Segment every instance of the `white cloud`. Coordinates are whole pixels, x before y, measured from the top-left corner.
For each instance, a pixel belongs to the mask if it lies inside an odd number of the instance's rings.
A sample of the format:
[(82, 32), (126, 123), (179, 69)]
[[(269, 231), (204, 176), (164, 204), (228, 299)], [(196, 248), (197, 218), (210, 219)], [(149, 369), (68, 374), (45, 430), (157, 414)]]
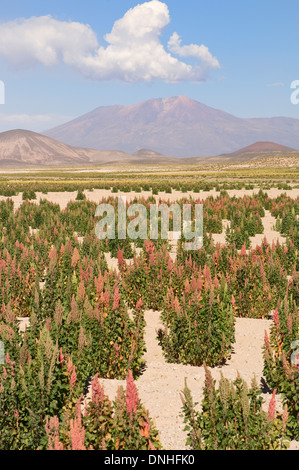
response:
[(47, 67), (56, 65), (61, 61), (71, 64), (77, 55), (81, 57), (89, 53), (90, 50), (97, 47), (97, 39), (95, 34), (88, 25), (84, 25), (76, 22), (64, 22), (56, 20), (49, 15), (41, 17), (32, 17), (28, 19), (19, 19), (5, 23), (0, 24), (0, 54), (7, 59), (9, 63), (18, 68), (25, 67), (27, 68), (39, 63)]
[(219, 68), (220, 66), (219, 62), (218, 62), (217, 58), (213, 57), (208, 48), (204, 45), (199, 46), (195, 44), (181, 46), (181, 39), (179, 35), (175, 32), (171, 37), (168, 43), (168, 49), (173, 53), (177, 55), (182, 57), (186, 57), (191, 56), (199, 58), (202, 62), (202, 64), (208, 67), (215, 68)]
[[(106, 47), (99, 45), (96, 35), (90, 26), (75, 22), (60, 21), (48, 16), (20, 19), (6, 23), (0, 24), (0, 56), (5, 57), (8, 62), (16, 67), (30, 67), (36, 64), (41, 64), (46, 67), (54, 66), (61, 62), (76, 69), (86, 77), (96, 80), (105, 80), (118, 79), (128, 82), (149, 81), (155, 79), (162, 79), (169, 82), (186, 81), (184, 80), (200, 81), (205, 80), (210, 69), (219, 67), (218, 60), (211, 54), (206, 46), (193, 44), (188, 46), (181, 46), (181, 40), (178, 34), (174, 33), (171, 37), (168, 44), (168, 52), (163, 46), (160, 37), (164, 29), (170, 22), (169, 10), (166, 4), (158, 0), (151, 0), (128, 10), (124, 16), (115, 22), (110, 33), (105, 35)], [(193, 66), (177, 58), (192, 56), (201, 61), (198, 65)]]

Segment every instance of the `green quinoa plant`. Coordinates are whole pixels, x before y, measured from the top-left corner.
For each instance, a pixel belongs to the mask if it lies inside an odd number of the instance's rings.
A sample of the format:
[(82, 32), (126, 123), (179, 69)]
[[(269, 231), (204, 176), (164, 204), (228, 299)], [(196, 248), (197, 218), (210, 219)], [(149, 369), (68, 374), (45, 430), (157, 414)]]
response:
[(289, 445), (287, 429), (288, 413), (286, 407), (282, 416), (276, 412), (275, 393), (273, 393), (267, 413), (263, 408), (263, 400), (255, 379), (253, 380), (250, 389), (240, 375), (233, 381), (227, 380), (222, 374), (217, 389), (210, 370), (205, 365), (205, 376), (204, 397), (201, 404), (200, 410), (198, 410), (186, 382), (182, 395), (183, 409), (183, 416), (186, 424), (187, 438), (187, 445), (196, 450), (271, 450), (286, 449)]

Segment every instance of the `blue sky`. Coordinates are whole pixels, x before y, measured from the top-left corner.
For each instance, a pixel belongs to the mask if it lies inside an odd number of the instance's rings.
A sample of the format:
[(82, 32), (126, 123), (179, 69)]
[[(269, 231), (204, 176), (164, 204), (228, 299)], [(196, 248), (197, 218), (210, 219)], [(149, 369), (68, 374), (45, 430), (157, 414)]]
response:
[(10, 0), (0, 12), (0, 79), (5, 83), (5, 104), (0, 104), (0, 131), (20, 127), (37, 131), (42, 131), (103, 105), (123, 104), (130, 105), (152, 98), (186, 95), (205, 104), (241, 117), (260, 117), (283, 116), (299, 118), (299, 106), (291, 103), (291, 82), (299, 79), (299, 61), (298, 32), (299, 0), (164, 0), (152, 0), (145, 2), (141, 0), (65, 0), (46, 2), (34, 0)]

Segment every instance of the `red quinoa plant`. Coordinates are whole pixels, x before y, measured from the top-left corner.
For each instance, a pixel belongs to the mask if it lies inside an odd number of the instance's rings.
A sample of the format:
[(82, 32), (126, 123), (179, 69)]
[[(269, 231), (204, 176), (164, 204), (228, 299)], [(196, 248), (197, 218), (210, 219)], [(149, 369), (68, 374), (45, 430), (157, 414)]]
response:
[(98, 374), (93, 379), (91, 385), (91, 398), (83, 403), (82, 396), (71, 411), (67, 410), (60, 420), (55, 416), (46, 421), (46, 431), (48, 438), (47, 449), (53, 450), (153, 450), (161, 449), (161, 444), (155, 426), (141, 402), (139, 398), (137, 389), (130, 371), (126, 381), (126, 390), (120, 385), (116, 399), (113, 404), (104, 393), (104, 387), (99, 383)]

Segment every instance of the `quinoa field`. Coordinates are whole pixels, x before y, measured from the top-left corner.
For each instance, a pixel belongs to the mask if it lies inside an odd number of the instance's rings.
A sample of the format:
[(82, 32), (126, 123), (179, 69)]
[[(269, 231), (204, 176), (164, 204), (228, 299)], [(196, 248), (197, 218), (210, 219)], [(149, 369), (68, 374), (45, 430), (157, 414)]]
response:
[[(299, 181), (297, 168), (245, 168), (237, 170), (212, 166), (207, 170), (189, 167), (128, 169), (116, 168), (41, 170), (26, 172), (2, 172), (0, 183), (0, 450), (254, 450), (299, 449)], [(203, 207), (202, 244), (196, 249), (186, 250), (184, 230), (178, 238), (175, 218), (170, 211), (166, 238), (161, 236), (161, 214), (158, 219), (159, 237), (151, 238), (150, 209), (163, 204), (170, 208), (174, 203), (181, 210), (188, 205), (193, 216), (196, 205)], [(125, 227), (134, 227), (134, 236), (99, 237), (96, 229), (101, 219), (97, 212), (98, 205), (109, 205), (120, 220), (118, 200), (125, 200)], [(134, 222), (134, 204), (144, 207), (145, 217)], [(147, 237), (137, 236), (142, 223)]]

